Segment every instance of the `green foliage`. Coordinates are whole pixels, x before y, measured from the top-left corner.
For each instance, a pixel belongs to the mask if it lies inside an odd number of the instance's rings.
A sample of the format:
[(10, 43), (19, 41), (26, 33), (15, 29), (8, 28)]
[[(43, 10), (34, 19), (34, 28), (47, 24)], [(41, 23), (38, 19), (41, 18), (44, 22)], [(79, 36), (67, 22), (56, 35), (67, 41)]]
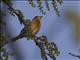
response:
[(62, 0), (57, 0), (58, 3), (61, 4), (63, 3)]
[(45, 15), (47, 13), (45, 12), (44, 12), (41, 0), (37, 0), (37, 2), (38, 6), (37, 6), (39, 9), (41, 13)]
[[(41, 0), (37, 0), (37, 2), (38, 6), (37, 6), (42, 14), (45, 15), (47, 13), (45, 12), (44, 12), (42, 4), (42, 1)], [(36, 4), (34, 4), (33, 0), (28, 0), (29, 4), (33, 7), (35, 8), (36, 6)], [(49, 11), (49, 8), (47, 2), (46, 0), (46, 3)]]
[(33, 7), (37, 7), (36, 6), (33, 2), (33, 0), (28, 0), (29, 4)]
[[(52, 4), (57, 16), (59, 17), (60, 16), (60, 12), (58, 10), (56, 1), (60, 4), (62, 4), (62, 0), (51, 0), (52, 2)], [(37, 6), (42, 14), (45, 15), (47, 13), (42, 9), (44, 9), (42, 5), (42, 1), (41, 0), (37, 0), (37, 4), (35, 4), (36, 6), (38, 3), (38, 6)], [(49, 11), (50, 10), (48, 0), (44, 0), (44, 1), (46, 5), (47, 10)], [(33, 8), (34, 5), (33, 6), (34, 1), (32, 0), (30, 2), (29, 0), (29, 5), (30, 3)]]
[(45, 0), (46, 7), (48, 11), (50, 10), (48, 2), (48, 0)]
[(10, 56), (13, 56), (15, 54), (10, 52), (11, 51), (7, 51), (7, 48), (1, 47), (0, 48), (0, 52), (2, 53), (0, 57), (0, 60), (8, 60), (9, 55)]
[(4, 16), (3, 12), (0, 10), (0, 18), (1, 16), (0, 23), (0, 47), (3, 46), (4, 46), (6, 39), (5, 34), (3, 29), (6, 24), (3, 22), (2, 16)]
[[(0, 57), (0, 60), (8, 60), (8, 56), (11, 55), (13, 53), (7, 52), (7, 48), (4, 47), (6, 42), (6, 37), (4, 31), (2, 31), (3, 30), (4, 24), (2, 22), (0, 25), (1, 28), (0, 29), (1, 31), (0, 31), (0, 53), (2, 53)], [(2, 27), (1, 26), (2, 26)]]
[[(42, 36), (40, 37), (35, 37), (35, 40), (34, 40), (37, 46), (40, 48), (41, 52), (41, 56), (43, 60), (48, 60), (47, 55), (53, 59), (54, 60), (56, 60), (56, 55), (59, 55), (59, 52), (57, 47), (55, 43), (53, 42), (49, 43), (51, 42), (48, 42), (48, 40), (46, 36)], [(46, 52), (47, 49), (48, 52)], [(56, 54), (56, 52), (57, 52), (57, 53)]]
[(57, 7), (56, 0), (52, 0), (52, 4), (55, 11), (58, 17), (59, 15), (60, 17), (60, 12), (59, 12)]
[(6, 40), (5, 36), (1, 33), (0, 34), (0, 47), (5, 45), (5, 40)]

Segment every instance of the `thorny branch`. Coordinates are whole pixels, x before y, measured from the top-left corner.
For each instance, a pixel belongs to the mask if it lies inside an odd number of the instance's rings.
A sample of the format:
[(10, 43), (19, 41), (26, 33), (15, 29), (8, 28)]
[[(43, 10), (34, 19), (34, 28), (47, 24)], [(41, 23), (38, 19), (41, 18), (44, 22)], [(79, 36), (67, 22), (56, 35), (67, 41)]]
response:
[[(41, 56), (43, 60), (48, 60), (47, 55), (54, 60), (56, 60), (56, 56), (59, 55), (60, 52), (59, 51), (55, 43), (53, 42), (48, 42), (48, 40), (46, 36), (39, 36), (41, 37), (34, 36), (33, 41), (34, 39), (35, 44), (39, 47), (41, 52)], [(20, 10), (16, 10), (10, 5), (8, 1), (4, 0), (3, 0), (4, 4), (6, 4), (8, 6), (8, 10), (12, 12), (12, 14), (15, 14), (18, 18), (21, 24), (22, 24), (26, 27), (27, 26), (29, 25), (26, 25), (25, 21), (27, 19), (24, 19), (24, 17), (21, 11)], [(30, 38), (34, 35), (30, 35), (30, 37), (28, 38)], [(26, 36), (26, 38), (27, 38), (27, 37)], [(46, 52), (46, 50), (47, 50), (47, 51)]]
[(80, 55), (76, 55), (72, 53), (69, 53), (69, 55), (76, 57), (80, 59)]
[(21, 11), (19, 10), (15, 10), (7, 0), (3, 0), (3, 1), (8, 7), (9, 11), (10, 11), (17, 16), (18, 16), (18, 18), (21, 24), (23, 23), (25, 27), (26, 25), (25, 20), (23, 15)]

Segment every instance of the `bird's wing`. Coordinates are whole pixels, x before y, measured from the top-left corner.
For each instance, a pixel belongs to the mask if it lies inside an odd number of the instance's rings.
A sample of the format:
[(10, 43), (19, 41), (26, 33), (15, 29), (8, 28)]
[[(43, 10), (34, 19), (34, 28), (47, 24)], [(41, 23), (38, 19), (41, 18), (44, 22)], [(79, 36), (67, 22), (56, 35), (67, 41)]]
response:
[(33, 18), (31, 22), (31, 29), (33, 34), (36, 35), (39, 31), (41, 26), (40, 22), (41, 21), (35, 18)]
[(21, 30), (20, 35), (21, 35), (25, 34), (27, 31), (25, 28), (25, 27)]

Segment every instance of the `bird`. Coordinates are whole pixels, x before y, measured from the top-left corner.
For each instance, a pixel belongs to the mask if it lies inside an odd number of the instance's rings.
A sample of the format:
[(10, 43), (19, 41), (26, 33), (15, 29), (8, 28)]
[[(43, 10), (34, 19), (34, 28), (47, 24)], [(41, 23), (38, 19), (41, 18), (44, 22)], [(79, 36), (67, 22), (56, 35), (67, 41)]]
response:
[(76, 39), (75, 38), (76, 42), (78, 42), (79, 44), (80, 40), (80, 14), (79, 14), (74, 10), (66, 10), (65, 12), (65, 16), (69, 19), (73, 26), (74, 30), (73, 34)]
[[(30, 19), (26, 20), (26, 25), (31, 25), (28, 27), (24, 26), (24, 27), (21, 31), (19, 35), (13, 38), (12, 37), (12, 41), (17, 41), (15, 40), (25, 37), (29, 38), (27, 37), (31, 36), (29, 35), (30, 34), (34, 36), (39, 32), (41, 25), (41, 18), (44, 16), (37, 16), (33, 17), (32, 21), (28, 20)], [(30, 32), (30, 30), (31, 30), (31, 31)], [(28, 33), (29, 31), (29, 34)]]

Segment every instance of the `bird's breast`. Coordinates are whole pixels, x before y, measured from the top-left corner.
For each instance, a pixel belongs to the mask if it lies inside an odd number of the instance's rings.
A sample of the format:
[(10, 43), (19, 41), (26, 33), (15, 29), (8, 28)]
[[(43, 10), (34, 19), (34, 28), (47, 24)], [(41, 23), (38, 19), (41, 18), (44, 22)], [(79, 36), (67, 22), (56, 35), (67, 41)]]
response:
[(37, 34), (39, 30), (41, 25), (40, 26), (40, 22), (32, 22), (31, 25), (31, 29), (33, 34)]

